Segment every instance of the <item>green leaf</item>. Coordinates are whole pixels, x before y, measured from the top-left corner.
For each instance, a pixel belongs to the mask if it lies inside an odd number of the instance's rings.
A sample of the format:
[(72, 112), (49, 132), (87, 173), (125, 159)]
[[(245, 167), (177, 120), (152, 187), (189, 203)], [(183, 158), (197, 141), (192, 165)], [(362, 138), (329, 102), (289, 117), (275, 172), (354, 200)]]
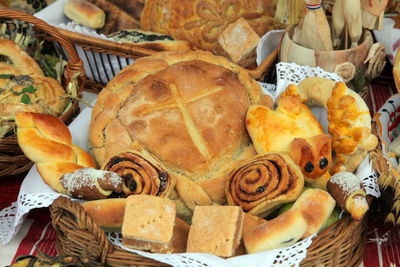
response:
[(24, 89), (20, 92), (25, 93), (33, 93), (37, 91), (37, 90), (34, 86), (30, 85), (30, 86), (23, 88)]
[(28, 94), (24, 94), (21, 98), (21, 102), (25, 104), (32, 104), (31, 100)]
[(0, 78), (7, 79), (8, 79), (14, 76), (15, 75), (9, 74), (0, 74)]

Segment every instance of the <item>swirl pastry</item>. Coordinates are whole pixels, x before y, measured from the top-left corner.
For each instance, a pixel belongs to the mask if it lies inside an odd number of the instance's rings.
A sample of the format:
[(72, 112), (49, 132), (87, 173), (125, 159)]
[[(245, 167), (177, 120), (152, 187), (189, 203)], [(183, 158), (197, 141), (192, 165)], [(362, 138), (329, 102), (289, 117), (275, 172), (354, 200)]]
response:
[(304, 178), (299, 168), (286, 153), (278, 152), (273, 152), (255, 156), (250, 158), (237, 168), (232, 171), (226, 181), (226, 196), (229, 204), (234, 205), (241, 206), (245, 212), (262, 217), (266, 215), (279, 205), (285, 203), (293, 201), (301, 194), (304, 184)]
[(150, 156), (146, 157), (137, 151), (130, 150), (116, 154), (108, 159), (102, 167), (101, 169), (114, 172), (121, 176), (123, 181), (122, 185), (123, 191), (126, 195), (141, 194), (152, 195), (162, 197), (168, 197), (175, 186), (175, 178), (173, 177), (164, 169), (162, 165), (154, 160)]

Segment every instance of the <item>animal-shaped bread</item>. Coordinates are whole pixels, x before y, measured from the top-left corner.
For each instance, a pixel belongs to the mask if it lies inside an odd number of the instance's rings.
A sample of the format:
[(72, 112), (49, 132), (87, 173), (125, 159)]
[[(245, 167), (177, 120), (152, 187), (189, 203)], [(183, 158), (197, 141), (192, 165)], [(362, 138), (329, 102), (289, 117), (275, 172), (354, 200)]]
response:
[(371, 133), (371, 117), (368, 106), (359, 94), (350, 89), (342, 82), (336, 82), (327, 78), (313, 77), (309, 77), (300, 82), (297, 86), (292, 84), (286, 91), (292, 94), (298, 94), (300, 97), (308, 106), (315, 105), (324, 106), (327, 110), (327, 117), (329, 124), (328, 131), (332, 138), (332, 149), (335, 153), (333, 165), (330, 170), (331, 175), (332, 174), (342, 171), (354, 172), (367, 155), (367, 152), (373, 150), (376, 146), (378, 142), (377, 137)]
[(255, 148), (258, 154), (264, 154), (268, 152), (287, 152), (294, 161), (300, 167), (306, 182), (313, 184), (319, 187), (325, 188), (330, 175), (327, 175), (332, 160), (331, 153), (331, 139), (329, 135), (325, 134), (321, 124), (306, 105), (302, 104), (300, 98), (295, 95), (288, 94), (282, 96), (278, 101), (276, 109), (274, 110), (262, 105), (252, 105), (247, 112), (246, 122), (246, 126)]

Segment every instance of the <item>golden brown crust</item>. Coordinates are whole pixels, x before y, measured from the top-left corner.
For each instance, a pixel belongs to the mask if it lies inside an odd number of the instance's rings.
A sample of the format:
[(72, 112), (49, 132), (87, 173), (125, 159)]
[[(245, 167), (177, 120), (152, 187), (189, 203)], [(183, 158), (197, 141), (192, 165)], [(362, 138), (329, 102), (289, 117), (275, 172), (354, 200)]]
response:
[(137, 249), (149, 250), (153, 252), (160, 252), (162, 253), (173, 252), (169, 250), (172, 242), (176, 216), (176, 210), (175, 203), (171, 200), (154, 196), (144, 195), (130, 195), (127, 199), (122, 227), (123, 244), (129, 247)]
[[(297, 165), (300, 167), (306, 181), (310, 183), (316, 183), (320, 177), (323, 177), (328, 171), (332, 161), (331, 152), (331, 137), (325, 133), (320, 123), (307, 106), (301, 103), (299, 96), (288, 91), (279, 98), (277, 106), (275, 110), (259, 105), (254, 105), (249, 108), (246, 118), (246, 126), (258, 154), (277, 151), (288, 153)], [(319, 183), (323, 188), (327, 187), (324, 179), (324, 183)]]
[(54, 189), (59, 192), (63, 192), (63, 187), (59, 184), (59, 180), (63, 174), (74, 171), (80, 168), (87, 167), (95, 167), (95, 162), (87, 152), (80, 148), (72, 144), (72, 139), (68, 128), (61, 120), (48, 114), (25, 112), (18, 112), (15, 117), (18, 129), (17, 131), (18, 143), (25, 155), (31, 160), (37, 164), (37, 168), (44, 182)]
[(186, 251), (189, 252), (208, 253), (223, 257), (231, 257), (235, 251), (239, 246), (242, 234), (243, 218), (244, 214), (240, 207), (232, 206), (196, 206), (191, 225), (188, 238)]
[(140, 28), (140, 23), (135, 19), (125, 12), (124, 9), (120, 8), (114, 4), (108, 1), (104, 0), (86, 0), (89, 2), (97, 6), (103, 10), (105, 14), (105, 22), (103, 27), (99, 29), (100, 32), (107, 35), (108, 34), (119, 31), (125, 29)]
[(84, 209), (87, 214), (100, 226), (107, 229), (117, 229), (121, 228), (123, 220), (126, 202), (126, 198), (112, 198), (108, 199), (104, 199), (83, 202), (81, 205)]
[[(0, 79), (0, 86), (2, 89), (0, 96), (1, 101), (0, 106), (0, 116), (5, 117), (12, 116), (19, 111), (27, 111), (48, 113), (57, 116), (63, 112), (66, 104), (65, 92), (60, 83), (56, 80), (52, 78), (44, 76), (43, 72), (37, 62), (18, 46), (15, 42), (4, 39), (0, 39), (0, 54), (8, 58), (11, 63), (0, 63), (0, 74), (10, 75), (10, 77)], [(32, 88), (33, 92), (26, 93), (30, 100), (31, 104), (22, 103), (22, 96), (20, 92), (27, 87)]]
[(302, 215), (307, 223), (307, 229), (302, 237), (305, 238), (313, 234), (317, 234), (320, 230), (325, 224), (333, 210), (335, 208), (336, 202), (331, 195), (327, 192), (323, 190), (317, 189), (308, 189), (303, 192), (295, 202), (291, 208), (300, 210)]
[(377, 137), (371, 133), (371, 117), (369, 109), (365, 102), (360, 95), (350, 89), (342, 82), (335, 82), (329, 79), (317, 77), (310, 77), (300, 82), (298, 86), (298, 92), (303, 99), (327, 108), (328, 118), (329, 124), (328, 131), (332, 136), (332, 148), (335, 152), (336, 157), (335, 162), (331, 169), (331, 175), (340, 171), (347, 171), (352, 172), (357, 168), (368, 152), (374, 149), (378, 143)]
[(304, 179), (302, 174), (298, 167), (286, 153), (280, 152), (270, 152), (265, 154), (252, 157), (245, 161), (237, 168), (232, 171), (226, 180), (226, 195), (229, 205), (234, 205), (241, 206), (245, 212), (263, 217), (272, 211), (281, 204), (293, 201), (301, 194), (304, 184)]
[(195, 47), (213, 52), (215, 54), (222, 54), (222, 50), (217, 41), (218, 37), (227, 26), (241, 17), (245, 18), (252, 28), (260, 37), (273, 28), (280, 27), (274, 22), (274, 9), (271, 5), (272, 1), (262, 1), (258, 0), (244, 1), (225, 1), (220, 3), (219, 1), (205, 1), (203, 0), (189, 1), (182, 0), (174, 1), (148, 0), (145, 4), (141, 17), (141, 29), (148, 30), (170, 35), (175, 39), (180, 40), (189, 40)]
[(305, 232), (307, 228), (307, 223), (299, 210), (292, 209), (283, 213), (277, 217), (262, 224), (256, 227), (252, 230), (246, 233), (243, 238), (247, 253), (255, 253), (267, 250), (290, 246), (299, 240)]
[(103, 27), (105, 22), (105, 14), (103, 10), (97, 6), (85, 0), (68, 0), (64, 6), (64, 12), (67, 17), (81, 24), (95, 29)]
[[(91, 152), (100, 166), (115, 153), (127, 148), (132, 149), (137, 145), (157, 159), (168, 171), (173, 176), (180, 176), (177, 185), (179, 195), (190, 208), (194, 208), (195, 203), (225, 203), (223, 179), (234, 166), (236, 162), (245, 159), (255, 153), (244, 125), (245, 114), (250, 104), (259, 102), (263, 99), (261, 89), (257, 82), (251, 79), (245, 70), (222, 57), (215, 56), (208, 52), (198, 51), (188, 51), (186, 52), (162, 53), (149, 57), (139, 59), (116, 75), (100, 93), (92, 114), (90, 133)], [(181, 188), (194, 188), (197, 195)]]

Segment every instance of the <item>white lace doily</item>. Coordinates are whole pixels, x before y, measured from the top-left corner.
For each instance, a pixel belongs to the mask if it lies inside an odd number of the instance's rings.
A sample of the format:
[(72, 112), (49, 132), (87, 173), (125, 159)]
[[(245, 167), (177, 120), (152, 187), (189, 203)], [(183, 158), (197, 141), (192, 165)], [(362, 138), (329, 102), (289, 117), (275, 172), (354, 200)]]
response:
[(154, 260), (175, 266), (184, 267), (225, 267), (229, 266), (236, 267), (251, 267), (262, 266), (266, 267), (271, 266), (277, 267), (296, 266), (306, 257), (307, 249), (311, 244), (313, 238), (317, 235), (313, 235), (289, 247), (262, 252), (259, 253), (233, 257), (228, 259), (224, 259), (210, 254), (198, 253), (187, 253), (165, 254), (150, 253), (127, 248), (122, 245), (122, 239), (119, 233), (108, 233), (108, 238), (113, 244), (126, 250)]

